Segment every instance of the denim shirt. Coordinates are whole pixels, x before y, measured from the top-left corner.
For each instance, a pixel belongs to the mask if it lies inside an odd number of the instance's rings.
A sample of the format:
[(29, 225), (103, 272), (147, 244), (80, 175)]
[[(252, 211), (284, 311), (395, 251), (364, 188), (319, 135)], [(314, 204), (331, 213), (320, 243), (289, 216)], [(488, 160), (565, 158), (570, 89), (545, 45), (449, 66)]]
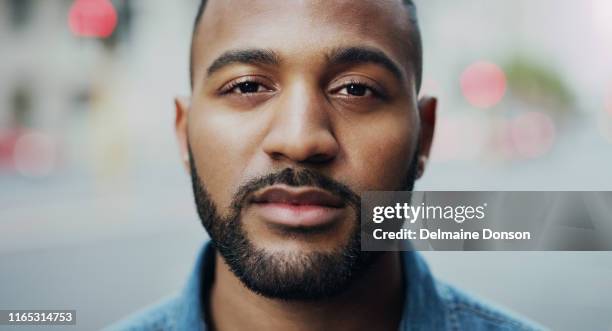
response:
[[(525, 320), (521, 319), (472, 297), (455, 288), (441, 282), (433, 278), (423, 258), (416, 252), (402, 252), (406, 296), (402, 319), (399, 327), (399, 331), (418, 330), (543, 330), (543, 328)], [(207, 330), (204, 305), (201, 298), (206, 298), (213, 280), (215, 250), (209, 241), (204, 246), (185, 289), (177, 296), (163, 301), (105, 329), (106, 330), (179, 330), (184, 331)]]

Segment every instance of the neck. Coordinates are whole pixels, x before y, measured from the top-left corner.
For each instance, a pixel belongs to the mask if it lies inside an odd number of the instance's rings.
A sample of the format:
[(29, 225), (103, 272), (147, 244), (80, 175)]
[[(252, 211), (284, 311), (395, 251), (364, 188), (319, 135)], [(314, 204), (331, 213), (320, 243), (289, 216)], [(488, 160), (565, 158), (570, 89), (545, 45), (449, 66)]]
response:
[(347, 291), (335, 297), (317, 301), (288, 301), (266, 298), (247, 289), (233, 273), (217, 252), (216, 259), (215, 280), (211, 290), (209, 313), (211, 324), (215, 330), (337, 330), (397, 330), (401, 320), (404, 297), (402, 270), (399, 252), (386, 252), (361, 276), (354, 280)]

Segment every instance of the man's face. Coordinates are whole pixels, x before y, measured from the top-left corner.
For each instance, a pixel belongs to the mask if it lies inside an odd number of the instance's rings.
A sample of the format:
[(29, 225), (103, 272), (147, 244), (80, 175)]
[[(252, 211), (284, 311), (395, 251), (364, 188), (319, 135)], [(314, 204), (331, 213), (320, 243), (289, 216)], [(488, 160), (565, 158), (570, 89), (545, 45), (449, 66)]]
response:
[[(416, 97), (415, 76), (411, 55), (409, 15), (400, 1), (364, 1), (210, 0), (193, 41), (193, 92), (190, 105), (178, 102), (177, 131), (184, 155), (190, 155), (190, 166), (200, 215), (219, 251), (233, 271), (252, 289), (265, 295), (289, 298), (306, 297), (295, 290), (301, 284), (335, 283), (323, 275), (339, 273), (337, 284), (320, 285), (326, 288), (308, 288), (311, 296), (328, 296), (331, 288), (342, 289), (350, 280), (349, 276), (373, 259), (359, 251), (359, 195), (365, 191), (411, 189), (415, 176), (417, 159), (428, 152), (431, 135), (423, 137)], [(267, 284), (261, 275), (273, 280), (275, 284)]]

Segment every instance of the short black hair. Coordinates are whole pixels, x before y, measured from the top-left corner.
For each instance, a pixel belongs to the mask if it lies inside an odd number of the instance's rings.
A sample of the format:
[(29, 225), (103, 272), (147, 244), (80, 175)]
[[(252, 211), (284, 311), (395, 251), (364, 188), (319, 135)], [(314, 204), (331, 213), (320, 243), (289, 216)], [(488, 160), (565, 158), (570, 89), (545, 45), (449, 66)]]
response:
[[(411, 41), (413, 48), (411, 53), (413, 58), (416, 82), (417, 92), (420, 90), (422, 80), (423, 62), (423, 51), (422, 40), (417, 15), (417, 11), (416, 6), (412, 0), (401, 0), (409, 12), (411, 24)], [(194, 23), (192, 35), (192, 43), (190, 53), (190, 75), (191, 85), (193, 89), (193, 74), (194, 70), (193, 65), (193, 40), (195, 36), (206, 6), (208, 0), (201, 0)]]

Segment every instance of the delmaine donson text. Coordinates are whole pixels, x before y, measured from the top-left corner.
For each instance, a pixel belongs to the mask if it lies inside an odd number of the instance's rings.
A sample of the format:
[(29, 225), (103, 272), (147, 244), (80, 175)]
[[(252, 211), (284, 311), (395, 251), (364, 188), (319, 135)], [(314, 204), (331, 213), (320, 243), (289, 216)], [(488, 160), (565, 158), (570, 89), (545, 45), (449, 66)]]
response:
[[(487, 204), (472, 206), (426, 206), (423, 202), (419, 205), (412, 205), (408, 203), (398, 203), (393, 206), (377, 206), (373, 208), (372, 222), (379, 224), (383, 222), (391, 220), (413, 224), (419, 220), (444, 221), (453, 221), (457, 223), (461, 223), (472, 220), (482, 222), (486, 216), (485, 212)], [(444, 231), (440, 228), (433, 230), (424, 228), (414, 229), (410, 229), (402, 228), (395, 231), (388, 231), (378, 228), (373, 231), (373, 238), (379, 240), (468, 240), (472, 239), (495, 240), (531, 240), (531, 233), (528, 231), (511, 232), (507, 231), (495, 231), (488, 228), (484, 228), (478, 231), (467, 231), (463, 229), (452, 231)]]

